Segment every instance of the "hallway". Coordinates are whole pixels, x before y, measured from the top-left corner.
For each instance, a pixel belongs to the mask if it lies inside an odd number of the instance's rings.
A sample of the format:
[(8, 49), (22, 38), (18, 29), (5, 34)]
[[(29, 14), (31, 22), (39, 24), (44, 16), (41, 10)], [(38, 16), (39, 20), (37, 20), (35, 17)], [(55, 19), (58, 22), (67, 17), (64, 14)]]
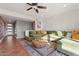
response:
[(18, 40), (15, 39), (17, 38), (10, 36), (6, 37), (5, 40), (4, 38), (2, 42), (0, 42), (0, 56), (25, 56), (30, 55), (27, 50), (25, 50), (23, 46), (22, 46)]

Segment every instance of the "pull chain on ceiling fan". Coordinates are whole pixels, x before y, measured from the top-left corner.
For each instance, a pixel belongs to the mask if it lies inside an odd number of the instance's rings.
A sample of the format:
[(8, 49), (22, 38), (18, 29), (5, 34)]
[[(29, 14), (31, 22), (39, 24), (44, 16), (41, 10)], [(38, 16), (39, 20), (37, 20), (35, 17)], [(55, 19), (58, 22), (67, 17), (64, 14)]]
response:
[(25, 3), (28, 4), (30, 6), (32, 6), (26, 10), (28, 11), (32, 9), (33, 9), (37, 12), (35, 13), (39, 13), (38, 7), (40, 9), (46, 9), (46, 7), (44, 6), (39, 6), (38, 3)]

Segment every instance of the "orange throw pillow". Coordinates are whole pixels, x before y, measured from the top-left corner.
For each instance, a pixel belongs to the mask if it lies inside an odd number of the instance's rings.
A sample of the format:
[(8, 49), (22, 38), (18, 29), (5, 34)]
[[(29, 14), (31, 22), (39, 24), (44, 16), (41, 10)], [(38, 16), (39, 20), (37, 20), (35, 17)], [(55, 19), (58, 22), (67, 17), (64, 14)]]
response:
[(46, 31), (36, 31), (36, 34), (41, 35), (47, 34), (46, 33)]
[(76, 32), (73, 32), (72, 36), (72, 40), (79, 41), (79, 32), (78, 31), (74, 31)]

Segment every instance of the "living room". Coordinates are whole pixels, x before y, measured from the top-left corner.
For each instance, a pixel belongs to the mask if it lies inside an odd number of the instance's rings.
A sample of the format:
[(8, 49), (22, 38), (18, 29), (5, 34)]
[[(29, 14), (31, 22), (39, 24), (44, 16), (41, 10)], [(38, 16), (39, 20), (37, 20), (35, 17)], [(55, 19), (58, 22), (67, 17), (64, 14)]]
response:
[[(0, 6), (0, 17), (1, 15), (0, 20), (1, 20), (0, 22), (2, 30), (0, 29), (0, 32), (1, 42), (3, 42), (5, 37), (8, 36), (8, 37), (11, 36), (15, 36), (16, 40), (20, 40), (21, 45), (25, 47), (23, 48), (28, 51), (31, 55), (32, 56), (73, 56), (71, 55), (75, 56), (79, 55), (78, 48), (79, 50), (79, 29), (78, 24), (79, 26), (79, 19), (78, 21), (79, 17), (79, 3), (1, 3)], [(7, 55), (7, 54), (3, 52), (3, 54), (0, 53), (2, 55)], [(12, 54), (15, 55), (20, 55), (18, 54)], [(7, 26), (8, 24), (12, 26)], [(9, 53), (8, 55), (10, 55)], [(1, 51), (2, 53), (2, 50)]]

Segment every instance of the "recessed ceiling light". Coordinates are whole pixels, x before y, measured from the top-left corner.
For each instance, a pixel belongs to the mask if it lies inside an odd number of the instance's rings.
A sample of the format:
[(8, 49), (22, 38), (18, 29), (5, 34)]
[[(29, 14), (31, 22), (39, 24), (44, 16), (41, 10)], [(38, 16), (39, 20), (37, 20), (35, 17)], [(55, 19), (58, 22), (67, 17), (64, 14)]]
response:
[(64, 8), (65, 7), (68, 5), (64, 4)]

